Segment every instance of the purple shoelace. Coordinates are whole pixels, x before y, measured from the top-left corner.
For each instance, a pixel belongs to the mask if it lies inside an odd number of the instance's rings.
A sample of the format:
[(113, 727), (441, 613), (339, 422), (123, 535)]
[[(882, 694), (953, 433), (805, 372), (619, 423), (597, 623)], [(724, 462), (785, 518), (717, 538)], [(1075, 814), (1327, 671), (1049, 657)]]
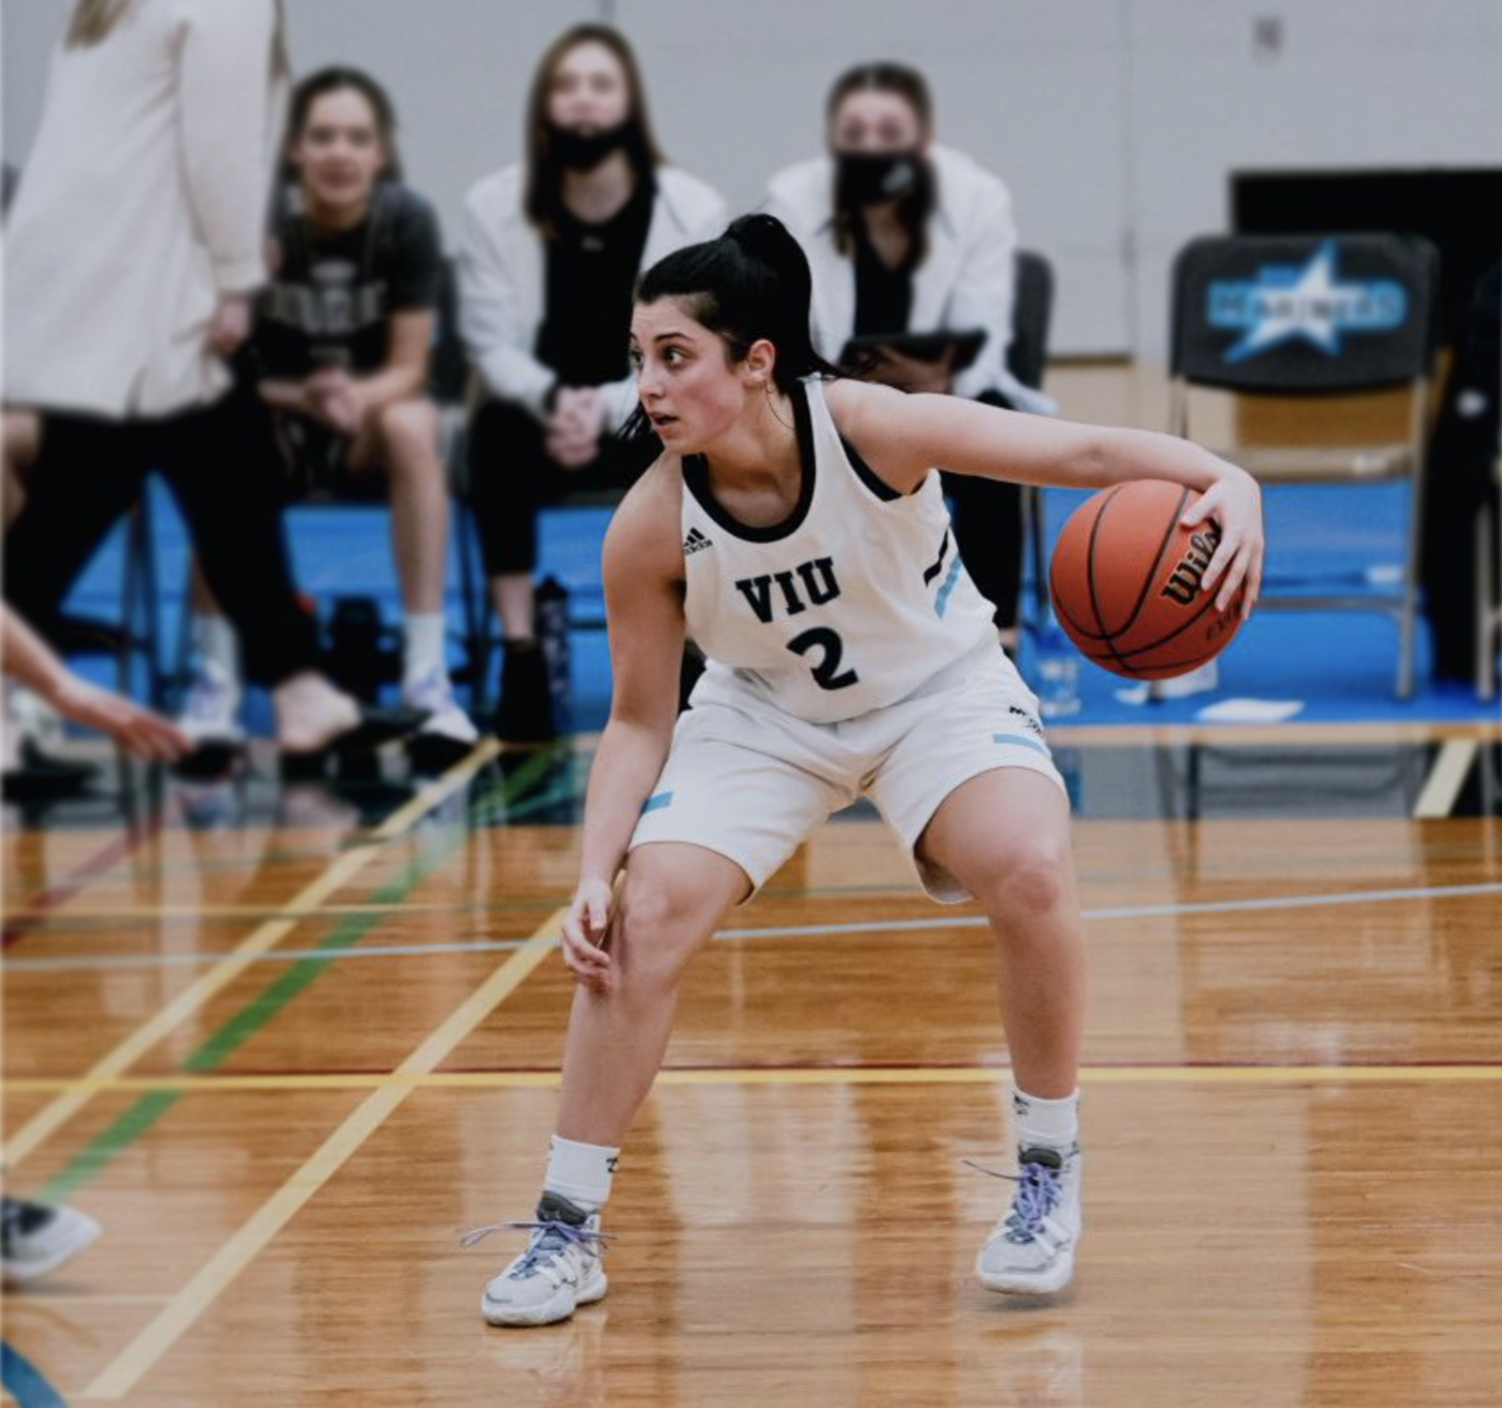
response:
[(1028, 1161), (1021, 1162), (1019, 1175), (1002, 1174), (967, 1159), (963, 1163), (986, 1175), (1011, 1181), (1018, 1185), (1006, 1223), (1008, 1229), (1007, 1240), (1017, 1245), (1026, 1245), (1035, 1240), (1044, 1220), (1059, 1203), (1062, 1191), (1060, 1170), (1038, 1162)]
[(493, 1233), (514, 1229), (540, 1232), (512, 1274), (518, 1276), (530, 1271), (539, 1258), (556, 1253), (571, 1245), (606, 1244), (611, 1236), (598, 1230), (581, 1227), (557, 1219), (547, 1219), (535, 1221), (516, 1221), (479, 1227), (465, 1234), (461, 1239), (461, 1247), (469, 1249)]

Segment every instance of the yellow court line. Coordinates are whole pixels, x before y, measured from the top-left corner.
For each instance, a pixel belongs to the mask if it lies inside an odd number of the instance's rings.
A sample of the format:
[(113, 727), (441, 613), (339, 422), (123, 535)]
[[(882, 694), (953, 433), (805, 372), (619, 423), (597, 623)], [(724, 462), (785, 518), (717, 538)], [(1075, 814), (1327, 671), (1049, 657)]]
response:
[(314, 1195), (417, 1088), (417, 1079), (431, 1074), (472, 1031), (518, 987), (555, 946), (566, 908), (559, 909), (395, 1069), (391, 1082), (375, 1088), (326, 1141), (232, 1237), (82, 1394), (85, 1400), (116, 1400), (123, 1398), (231, 1284)]
[[(264, 923), (87, 1071), (87, 1079), (106, 1079), (119, 1076), (146, 1052), (205, 1005), (243, 971), (254, 958), (279, 944), (305, 918), (319, 911), (322, 903), (380, 855), (384, 845), (407, 831), (473, 778), (500, 750), (492, 739), (475, 748), (469, 756), (414, 796), (362, 842), (340, 855), (284, 908), (289, 917)], [(4, 1161), (12, 1170), (88, 1103), (93, 1093), (84, 1087), (64, 1093), (25, 1123), (5, 1145)]]
[[(106, 1079), (14, 1078), (0, 1084), (10, 1094), (53, 1093), (85, 1088), (91, 1095), (164, 1093), (209, 1094), (401, 1089), (496, 1089), (557, 1087), (562, 1080), (558, 1071), (451, 1072), (399, 1070), (387, 1073), (126, 1076)], [(1110, 1066), (1081, 1068), (1080, 1081), (1090, 1084), (1176, 1084), (1502, 1082), (1502, 1065), (1434, 1065), (1364, 1066)], [(755, 1067), (663, 1070), (655, 1083), (666, 1086), (739, 1085), (988, 1084), (1010, 1077), (1008, 1069), (992, 1067), (885, 1068), (803, 1068)]]

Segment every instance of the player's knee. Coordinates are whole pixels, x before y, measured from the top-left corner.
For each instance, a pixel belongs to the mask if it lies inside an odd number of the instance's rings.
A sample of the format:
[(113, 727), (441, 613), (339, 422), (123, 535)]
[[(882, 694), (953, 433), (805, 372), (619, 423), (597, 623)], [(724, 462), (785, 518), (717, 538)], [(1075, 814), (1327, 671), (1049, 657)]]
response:
[(700, 908), (682, 886), (645, 877), (633, 880), (629, 872), (621, 902), (620, 920), (616, 938), (623, 978), (636, 990), (655, 990), (674, 986), (702, 941)]
[(389, 449), (408, 458), (433, 451), (437, 443), (438, 421), (436, 408), (426, 400), (414, 399), (394, 402), (381, 408), (377, 422), (380, 436)]
[(1068, 835), (1056, 836), (1046, 833), (1021, 836), (996, 855), (985, 877), (985, 895), (980, 895), (988, 910), (1021, 917), (1051, 912), (1070, 901), (1072, 893), (1072, 862)]

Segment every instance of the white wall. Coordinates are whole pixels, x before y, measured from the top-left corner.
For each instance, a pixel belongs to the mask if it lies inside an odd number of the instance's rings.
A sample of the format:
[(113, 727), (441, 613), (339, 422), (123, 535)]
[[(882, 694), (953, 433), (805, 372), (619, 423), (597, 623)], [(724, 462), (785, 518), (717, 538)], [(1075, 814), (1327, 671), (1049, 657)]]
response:
[[(475, 178), (520, 154), (525, 93), (535, 59), (551, 37), (576, 19), (612, 17), (639, 46), (662, 142), (674, 160), (720, 185), (737, 207), (755, 204), (771, 171), (819, 149), (824, 93), (841, 69), (860, 60), (895, 56), (921, 66), (936, 91), (940, 136), (998, 170), (1012, 187), (1024, 243), (1048, 253), (1060, 272), (1055, 351), (1162, 353), (1166, 320), (1166, 275), (1173, 251), (1192, 235), (1226, 226), (1230, 173), (1251, 168), (1502, 166), (1502, 0), (1072, 0), (1063, 6), (1023, 0), (424, 0), (288, 0), (294, 61), (302, 71), (337, 59), (367, 67), (392, 89), (401, 114), (403, 152), (412, 182), (434, 199), (451, 229), (464, 191)], [(4, 154), (23, 161), (40, 111), (47, 56), (69, 9), (64, 0), (4, 0)], [(1277, 53), (1256, 42), (1270, 20), (1282, 25)]]

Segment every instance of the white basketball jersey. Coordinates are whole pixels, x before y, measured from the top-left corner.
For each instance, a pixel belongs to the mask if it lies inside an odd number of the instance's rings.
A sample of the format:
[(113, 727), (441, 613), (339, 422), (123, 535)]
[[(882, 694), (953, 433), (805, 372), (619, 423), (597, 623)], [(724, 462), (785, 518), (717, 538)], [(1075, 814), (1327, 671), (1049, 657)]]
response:
[(761, 529), (737, 522), (713, 497), (703, 457), (684, 458), (682, 507), (688, 631), (710, 662), (693, 698), (731, 700), (738, 688), (749, 687), (788, 712), (813, 722), (836, 723), (900, 701), (995, 633), (992, 607), (979, 593), (959, 559), (938, 473), (931, 473), (917, 492), (902, 497), (881, 482), (842, 440), (825, 403), (821, 380), (810, 378), (794, 401), (803, 478), (799, 502), (787, 521)]

